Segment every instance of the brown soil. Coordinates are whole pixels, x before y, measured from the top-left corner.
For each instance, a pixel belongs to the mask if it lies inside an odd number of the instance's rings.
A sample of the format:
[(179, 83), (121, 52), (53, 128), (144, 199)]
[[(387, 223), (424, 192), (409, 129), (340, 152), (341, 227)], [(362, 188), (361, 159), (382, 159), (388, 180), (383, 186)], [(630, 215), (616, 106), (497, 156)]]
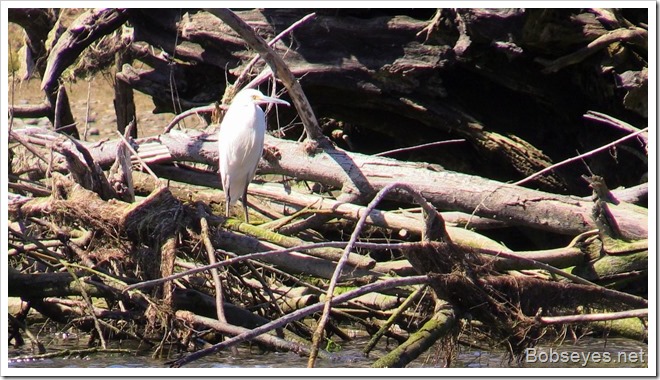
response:
[[(103, 76), (98, 76), (89, 80), (80, 80), (74, 83), (66, 84), (73, 114), (78, 124), (79, 131), (82, 137), (86, 127), (88, 131), (87, 140), (92, 141), (117, 138), (116, 132), (117, 128), (113, 101), (114, 93), (111, 82)], [(135, 91), (135, 99), (138, 122), (138, 138), (160, 134), (172, 118), (173, 114), (153, 114), (153, 104), (150, 97)], [(37, 78), (21, 83), (15, 80), (13, 88), (9, 88), (9, 103), (18, 105), (37, 104), (42, 103), (45, 97), (40, 88), (40, 80)], [(36, 119), (14, 120), (14, 127), (20, 127), (24, 125), (32, 125), (51, 126), (46, 118)], [(189, 121), (188, 127), (193, 127)]]

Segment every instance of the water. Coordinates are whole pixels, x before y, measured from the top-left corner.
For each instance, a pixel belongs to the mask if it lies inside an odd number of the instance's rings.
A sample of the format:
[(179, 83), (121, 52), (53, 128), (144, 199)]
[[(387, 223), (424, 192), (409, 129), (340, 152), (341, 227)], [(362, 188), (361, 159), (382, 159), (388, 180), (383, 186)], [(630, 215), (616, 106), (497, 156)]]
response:
[[(487, 351), (461, 346), (451, 364), (452, 368), (508, 368), (512, 367), (535, 368), (622, 368), (648, 368), (648, 345), (633, 340), (616, 338), (606, 340), (586, 337), (575, 343), (565, 341), (561, 346), (540, 345), (523, 357), (523, 363), (509, 363), (507, 354), (502, 351)], [(153, 359), (149, 350), (141, 350), (132, 343), (123, 345), (113, 342), (110, 348), (123, 348), (131, 350), (132, 354), (112, 353), (98, 353), (83, 357), (61, 357), (29, 361), (11, 360), (8, 368), (168, 368), (167, 362), (178, 358), (177, 353), (166, 359)], [(237, 356), (227, 349), (188, 364), (186, 368), (306, 368), (308, 359), (292, 353), (261, 352), (259, 348), (240, 345)], [(316, 368), (369, 368), (375, 360), (397, 346), (393, 343), (381, 342), (367, 358), (361, 352), (367, 342), (368, 338), (357, 338), (350, 342), (342, 343), (341, 350), (318, 359)], [(66, 336), (56, 336), (49, 342), (45, 342), (48, 352), (66, 349), (84, 349), (88, 337)], [(430, 368), (444, 366), (439, 359), (440, 346), (436, 345), (410, 364), (407, 368)], [(9, 348), (9, 358), (31, 354), (26, 350)]]

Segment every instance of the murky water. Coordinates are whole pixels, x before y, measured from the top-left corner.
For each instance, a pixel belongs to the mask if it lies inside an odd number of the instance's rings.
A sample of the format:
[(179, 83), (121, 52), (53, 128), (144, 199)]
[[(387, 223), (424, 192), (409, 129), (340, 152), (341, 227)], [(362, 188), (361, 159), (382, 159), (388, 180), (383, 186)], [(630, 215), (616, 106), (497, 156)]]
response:
[[(565, 342), (560, 346), (540, 346), (527, 352), (521, 363), (509, 363), (506, 353), (501, 351), (485, 351), (462, 347), (450, 365), (454, 368), (505, 368), (509, 367), (544, 368), (568, 367), (573, 368), (648, 368), (648, 345), (639, 342), (625, 339), (607, 339), (583, 338), (577, 343)], [(176, 359), (176, 355), (167, 359), (152, 359), (149, 351), (138, 352), (135, 347), (113, 343), (112, 348), (126, 348), (139, 354), (95, 354), (85, 357), (62, 357), (29, 361), (11, 360), (18, 356), (30, 354), (27, 350), (9, 348), (9, 368), (168, 368), (167, 362)], [(307, 358), (291, 353), (263, 353), (258, 349), (242, 345), (235, 356), (228, 349), (188, 364), (186, 368), (303, 368), (307, 367)], [(392, 343), (382, 343), (366, 358), (361, 351), (367, 342), (368, 338), (359, 338), (344, 344), (338, 352), (325, 355), (317, 361), (316, 368), (369, 368), (375, 360), (397, 346)], [(438, 359), (440, 347), (436, 345), (409, 365), (408, 368), (420, 368), (439, 367), (444, 364)], [(80, 349), (85, 348), (86, 339), (67, 338), (58, 337), (47, 343), (48, 352), (65, 349)]]

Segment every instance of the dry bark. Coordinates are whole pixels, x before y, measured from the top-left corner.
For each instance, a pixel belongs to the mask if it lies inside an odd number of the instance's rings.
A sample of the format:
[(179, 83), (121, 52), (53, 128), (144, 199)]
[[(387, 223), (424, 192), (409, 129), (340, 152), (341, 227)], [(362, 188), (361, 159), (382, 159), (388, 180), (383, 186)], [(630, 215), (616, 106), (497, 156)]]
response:
[(25, 41), (26, 45), (25, 54), (22, 58), (21, 64), (22, 80), (28, 79), (35, 69), (41, 75), (45, 73), (47, 51), (50, 47), (46, 45), (48, 39), (48, 35), (55, 26), (59, 15), (59, 10), (55, 9), (31, 8), (9, 8), (7, 12), (9, 21), (20, 25), (25, 31)]
[[(435, 159), (454, 168), (479, 173), (497, 173), (497, 179), (521, 178), (548, 166), (555, 156), (571, 154), (581, 145), (594, 140), (592, 131), (582, 131), (582, 115), (593, 107), (621, 117), (622, 107), (642, 116), (624, 115), (634, 124), (646, 124), (646, 42), (643, 14), (637, 10), (587, 9), (469, 9), (411, 10), (394, 12), (357, 10), (318, 11), (315, 19), (296, 28), (291, 34), (272, 46), (298, 78), (327, 134), (345, 137), (337, 142), (366, 149), (365, 141), (410, 146), (428, 139), (429, 134), (440, 138), (450, 135), (464, 137), (473, 149), (449, 148), (445, 154), (435, 155)], [(206, 12), (192, 9), (186, 10), (98, 10), (80, 17), (60, 39), (48, 58), (49, 66), (43, 84), (50, 89), (61, 72), (85, 48), (129, 19), (133, 32), (112, 38), (132, 39), (131, 54), (153, 69), (125, 66), (116, 78), (153, 97), (158, 110), (169, 110), (180, 105), (176, 112), (217, 101), (225, 91), (225, 69), (229, 69), (229, 79), (237, 78), (253, 54), (245, 49), (243, 40), (226, 24)], [(239, 16), (267, 39), (299, 20), (306, 10), (261, 9), (236, 12)], [(564, 168), (539, 178), (533, 183), (551, 191), (576, 192), (582, 184), (575, 180), (575, 168)], [(591, 54), (588, 60), (570, 58), (557, 74), (545, 73), (537, 63), (568, 56), (584, 44)], [(622, 173), (610, 182), (614, 188), (641, 174), (637, 166), (625, 180)], [(617, 44), (626, 60), (613, 61), (604, 48)], [(590, 64), (602, 68), (602, 75), (589, 75)], [(598, 164), (609, 168), (613, 163), (599, 158)], [(617, 84), (604, 74), (612, 68)], [(459, 167), (452, 152), (462, 153)], [(181, 64), (172, 65), (169, 57), (175, 57)], [(598, 140), (606, 135), (598, 131)]]
[[(522, 225), (545, 231), (574, 236), (597, 227), (592, 216), (592, 202), (579, 198), (548, 193), (474, 176), (448, 171), (438, 171), (431, 169), (424, 163), (407, 162), (350, 152), (337, 148), (329, 148), (311, 155), (306, 154), (303, 144), (269, 137), (265, 142), (278, 151), (278, 159), (272, 162), (262, 161), (260, 165), (260, 173), (282, 174), (302, 180), (309, 180), (340, 188), (347, 192), (358, 192), (367, 198), (385, 186), (393, 182), (407, 183), (422, 193), (424, 197), (440, 209), (456, 210), (507, 222), (514, 225)], [(144, 157), (146, 163), (162, 163), (174, 160), (201, 162), (213, 165), (216, 161), (218, 146), (205, 135), (185, 134), (179, 132), (141, 141), (159, 143), (162, 154), (152, 159)], [(612, 207), (612, 212), (619, 225), (623, 237), (627, 239), (645, 239), (648, 235), (648, 220), (646, 209), (623, 203), (619, 206)], [(115, 158), (114, 148), (118, 140), (90, 147), (90, 152), (98, 164), (106, 165)], [(24, 132), (35, 134), (34, 130)]]
[[(615, 10), (440, 9), (398, 11), (320, 10), (314, 19), (273, 45), (280, 71), (285, 64), (301, 82), (302, 89), (314, 107), (314, 114), (305, 106), (305, 127), (313, 141), (323, 135), (309, 127), (319, 114), (324, 132), (345, 148), (372, 152), (451, 136), (464, 138), (467, 143), (432, 160), (462, 170), (508, 181), (537, 172), (593, 136), (577, 132), (589, 107), (606, 110), (635, 124), (646, 124), (646, 33), (642, 16)], [(417, 272), (427, 273), (437, 294), (452, 304), (449, 315), (434, 314), (448, 323), (428, 328), (428, 342), (387, 365), (404, 365), (451, 329), (467, 309), (500, 339), (508, 339), (516, 353), (542, 335), (532, 316), (540, 310), (551, 314), (582, 305), (618, 308), (623, 304), (645, 306), (645, 299), (588, 285), (574, 285), (521, 275), (507, 277), (502, 271), (525, 268), (532, 258), (562, 266), (576, 266), (575, 272), (595, 281), (617, 284), (644, 276), (648, 260), (648, 223), (647, 209), (597, 195), (593, 200), (554, 193), (586, 193), (587, 185), (569, 171), (557, 170), (530, 184), (551, 191), (540, 191), (450, 170), (419, 160), (404, 161), (353, 152), (323, 144), (297, 143), (268, 136), (269, 153), (259, 166), (261, 174), (281, 174), (343, 191), (329, 207), (332, 214), (314, 216), (289, 229), (303, 237), (315, 236), (308, 229), (334, 217), (355, 221), (365, 210), (356, 204), (370, 200), (375, 193), (395, 183), (404, 184), (443, 210), (454, 210), (500, 221), (494, 226), (522, 226), (534, 230), (584, 238), (563, 249), (531, 252), (525, 259), (492, 260), (469, 244), (475, 233), (445, 232), (440, 216), (423, 209), (427, 225), (376, 210), (369, 215), (372, 225), (390, 228), (412, 228), (421, 233), (424, 242), (399, 246)], [(128, 152), (119, 140), (88, 144), (60, 138), (42, 129), (12, 129), (11, 138), (33, 154), (26, 160), (17, 149), (11, 149), (11, 173), (29, 173), (32, 179), (44, 178), (54, 170), (69, 173), (83, 189), (55, 174), (49, 199), (12, 196), (10, 215), (18, 224), (28, 221), (33, 231), (10, 227), (15, 257), (54, 268), (65, 252), (90, 269), (117, 273), (135, 269), (140, 280), (167, 277), (175, 271), (177, 257), (195, 255), (201, 202), (195, 208), (163, 187), (155, 186), (149, 197), (134, 204), (103, 201), (116, 196), (132, 201)], [(44, 107), (12, 108), (13, 117), (48, 112), (55, 127), (74, 125), (63, 88), (56, 88), (63, 72), (92, 44), (111, 56), (127, 45), (127, 60), (117, 78), (128, 95), (132, 88), (151, 94), (158, 110), (180, 111), (219, 100), (226, 81), (238, 77), (253, 54), (245, 48), (244, 39), (266, 56), (273, 55), (258, 36), (270, 37), (299, 20), (305, 10), (243, 10), (236, 16), (226, 10), (218, 12), (227, 24), (199, 10), (108, 9), (85, 12), (56, 42), (46, 60), (42, 84), (51, 102)], [(187, 167), (188, 163), (216, 164), (217, 143), (211, 134), (177, 131), (134, 141), (139, 157), (164, 178), (172, 178), (218, 188), (215, 172)], [(215, 316), (213, 297), (191, 289), (205, 286), (205, 276), (179, 272), (185, 293), (176, 282), (155, 280), (157, 301), (129, 292), (151, 325), (159, 320), (166, 331), (174, 309), (199, 307)], [(286, 239), (230, 221), (214, 221), (206, 248), (211, 255), (221, 248), (240, 255), (281, 248), (268, 238), (294, 248), (304, 240)], [(338, 251), (323, 249), (312, 256), (294, 251), (259, 257), (262, 270), (298, 283), (305, 276), (332, 278)], [(26, 275), (12, 272), (11, 292), (37, 298), (56, 292), (125, 298), (94, 279), (85, 286), (70, 275), (57, 274), (58, 290), (52, 273), (28, 278), (47, 282), (43, 289), (25, 289)], [(259, 279), (259, 286), (249, 285), (241, 266), (232, 265), (214, 281), (236, 282), (225, 291), (278, 317), (283, 315), (268, 284), (249, 261), (250, 273)], [(310, 306), (325, 289), (303, 284), (312, 294), (282, 297), (279, 304), (299, 310), (256, 331), (232, 330), (239, 336), (173, 363), (180, 366), (202, 355), (290, 322), (319, 306)], [(341, 279), (359, 284), (385, 278), (390, 271), (409, 276), (410, 266), (397, 259), (379, 263), (358, 255)], [(395, 295), (369, 295), (360, 300), (374, 308), (394, 308), (405, 290), (400, 286)], [(59, 300), (39, 306), (75, 316), (84, 315), (84, 305)], [(82, 244), (69, 241), (68, 225), (83, 225), (95, 237)], [(592, 66), (608, 70), (621, 84), (619, 89), (599, 75), (584, 78)], [(88, 327), (104, 334), (98, 319), (110, 316), (107, 312), (90, 309)], [(44, 195), (44, 190), (32, 184), (12, 183), (13, 191)], [(224, 304), (229, 321), (256, 315)], [(614, 187), (644, 173), (637, 168), (615, 178)], [(614, 63), (605, 52), (616, 44), (627, 56)], [(642, 135), (641, 146), (621, 147), (642, 157), (648, 143)], [(413, 203), (407, 194), (393, 192), (389, 198), (401, 204)], [(98, 40), (128, 22), (133, 27), (102, 41)], [(596, 172), (607, 173), (607, 159), (594, 159)], [(616, 118), (591, 113), (591, 120), (604, 123)], [(118, 171), (107, 180), (102, 171), (114, 163)], [(287, 199), (302, 209), (313, 199)], [(509, 252), (489, 241), (490, 254)], [(131, 57), (148, 64), (150, 69), (130, 64)], [(73, 71), (79, 74), (93, 66), (84, 62)], [(208, 321), (182, 313), (189, 320), (208, 325)], [(297, 116), (291, 110), (280, 115), (283, 121)], [(241, 285), (258, 295), (248, 300)], [(251, 320), (251, 327), (264, 325), (267, 320)], [(121, 116), (119, 128), (128, 123), (129, 116)], [(598, 238), (583, 233), (598, 228)], [(603, 90), (591, 98), (590, 87)], [(574, 103), (565, 94), (585, 99)], [(115, 62), (104, 58), (98, 66)]]

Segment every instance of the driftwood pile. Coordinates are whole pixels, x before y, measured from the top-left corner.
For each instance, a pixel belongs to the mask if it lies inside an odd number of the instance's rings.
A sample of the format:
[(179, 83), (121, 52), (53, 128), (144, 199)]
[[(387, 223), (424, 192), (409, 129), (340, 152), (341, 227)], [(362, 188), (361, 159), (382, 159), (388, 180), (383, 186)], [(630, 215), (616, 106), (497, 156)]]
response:
[[(9, 18), (27, 30), (23, 74), (41, 76), (46, 102), (40, 105), (11, 105), (9, 124), (9, 295), (25, 300), (25, 308), (11, 318), (12, 343), (22, 345), (29, 308), (53, 320), (91, 333), (90, 345), (105, 347), (110, 339), (135, 339), (178, 366), (247, 340), (274, 350), (290, 350), (309, 357), (309, 366), (336, 340), (351, 340), (342, 323), (361, 326), (373, 339), (365, 349), (366, 355), (384, 334), (400, 343), (394, 351), (374, 362), (374, 366), (405, 366), (441, 339), (452, 343), (464, 326), (507, 348), (514, 358), (545, 336), (602, 331), (645, 340), (648, 240), (646, 132), (631, 125), (647, 126), (647, 35), (644, 10), (564, 9), (323, 10), (311, 15), (301, 9), (232, 11), (108, 9), (85, 11), (66, 28), (56, 9), (11, 9)], [(218, 180), (216, 127), (222, 109), (240, 87), (267, 82), (274, 71), (296, 109), (268, 113), (285, 126), (267, 139), (260, 180), (248, 189), (252, 225), (221, 215), (223, 197)], [(118, 138), (94, 143), (81, 141), (62, 80), (114, 68)], [(180, 114), (159, 136), (138, 138), (132, 90), (152, 95), (156, 111)], [(11, 126), (15, 118), (49, 117), (54, 129)], [(210, 122), (206, 131), (183, 130), (186, 115), (201, 114)], [(460, 138), (460, 142), (437, 147), (439, 139)], [(443, 355), (448, 363), (452, 354), (449, 348)]]

